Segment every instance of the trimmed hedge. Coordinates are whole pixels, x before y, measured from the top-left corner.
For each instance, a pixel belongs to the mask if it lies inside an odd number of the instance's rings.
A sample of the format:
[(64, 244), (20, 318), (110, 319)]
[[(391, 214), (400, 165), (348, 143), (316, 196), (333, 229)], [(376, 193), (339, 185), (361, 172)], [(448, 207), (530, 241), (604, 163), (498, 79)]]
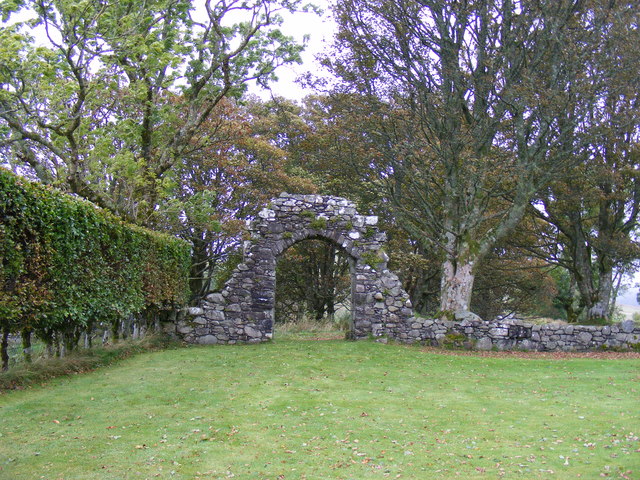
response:
[(116, 322), (131, 315), (147, 311), (171, 310), (184, 305), (188, 299), (188, 280), (190, 261), (190, 246), (185, 242), (173, 237), (126, 224), (116, 217), (88, 202), (21, 178), (0, 167), (0, 326), (13, 332), (29, 329), (46, 339), (56, 332), (68, 333), (91, 329), (97, 322)]

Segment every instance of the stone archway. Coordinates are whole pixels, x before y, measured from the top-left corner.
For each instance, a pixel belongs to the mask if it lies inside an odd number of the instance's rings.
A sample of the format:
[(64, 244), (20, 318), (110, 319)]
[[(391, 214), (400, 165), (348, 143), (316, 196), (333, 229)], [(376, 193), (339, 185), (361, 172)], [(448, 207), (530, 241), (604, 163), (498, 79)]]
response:
[(178, 325), (178, 332), (187, 342), (208, 344), (215, 343), (261, 342), (272, 339), (275, 301), (275, 269), (278, 256), (295, 243), (312, 238), (322, 238), (336, 243), (351, 259), (352, 297), (352, 322), (350, 336), (355, 339), (385, 336), (396, 337), (399, 331), (404, 331), (414, 315), (408, 295), (402, 288), (397, 276), (387, 269), (387, 258), (383, 248), (387, 236), (377, 228), (378, 217), (359, 215), (353, 203), (341, 197), (310, 195), (295, 195), (283, 193), (259, 213), (256, 219), (247, 223), (251, 239), (245, 242), (243, 262), (237, 266), (222, 292), (210, 294), (199, 306), (190, 309), (190, 319)]

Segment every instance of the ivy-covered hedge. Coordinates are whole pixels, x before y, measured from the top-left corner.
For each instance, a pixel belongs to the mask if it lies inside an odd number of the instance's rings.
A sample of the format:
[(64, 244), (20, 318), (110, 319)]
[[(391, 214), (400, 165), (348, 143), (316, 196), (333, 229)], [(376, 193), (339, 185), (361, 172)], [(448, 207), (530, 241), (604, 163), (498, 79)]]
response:
[(73, 332), (90, 329), (98, 322), (114, 322), (140, 312), (172, 309), (185, 304), (188, 298), (188, 279), (190, 260), (190, 247), (186, 242), (166, 235), (125, 224), (115, 216), (96, 207), (90, 203), (18, 177), (0, 167), (0, 326), (14, 332), (29, 329), (46, 339), (56, 332)]

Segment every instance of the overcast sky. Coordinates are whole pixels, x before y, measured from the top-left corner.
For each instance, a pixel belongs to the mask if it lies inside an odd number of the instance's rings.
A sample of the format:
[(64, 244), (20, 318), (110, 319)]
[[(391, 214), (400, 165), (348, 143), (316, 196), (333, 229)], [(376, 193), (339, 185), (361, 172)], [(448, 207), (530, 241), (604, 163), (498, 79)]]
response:
[[(295, 80), (308, 71), (320, 74), (321, 68), (314, 58), (322, 52), (326, 45), (331, 43), (336, 28), (331, 16), (327, 0), (314, 0), (313, 3), (323, 9), (324, 13), (320, 16), (313, 13), (307, 13), (285, 14), (282, 29), (284, 34), (292, 36), (301, 43), (305, 35), (309, 35), (308, 45), (302, 55), (303, 64), (280, 67), (276, 73), (279, 79), (277, 83), (272, 83), (271, 90), (274, 95), (281, 96), (295, 100), (299, 100), (305, 96), (311, 94), (314, 90), (302, 88)], [(257, 87), (250, 90), (264, 99), (271, 97), (271, 92), (258, 90)]]

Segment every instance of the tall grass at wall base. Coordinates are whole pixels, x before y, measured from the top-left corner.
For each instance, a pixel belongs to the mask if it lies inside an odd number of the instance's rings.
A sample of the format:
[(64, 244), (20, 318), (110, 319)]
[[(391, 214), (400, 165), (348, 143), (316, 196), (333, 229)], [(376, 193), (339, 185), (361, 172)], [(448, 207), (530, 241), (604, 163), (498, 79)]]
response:
[(62, 357), (47, 358), (43, 357), (37, 358), (31, 363), (21, 362), (7, 371), (0, 373), (0, 392), (7, 390), (26, 388), (60, 376), (77, 374), (91, 371), (104, 366), (110, 365), (120, 360), (142, 352), (162, 350), (179, 346), (178, 342), (166, 336), (160, 335), (149, 335), (142, 339), (136, 340), (126, 340), (116, 344), (88, 349), (80, 349)]

